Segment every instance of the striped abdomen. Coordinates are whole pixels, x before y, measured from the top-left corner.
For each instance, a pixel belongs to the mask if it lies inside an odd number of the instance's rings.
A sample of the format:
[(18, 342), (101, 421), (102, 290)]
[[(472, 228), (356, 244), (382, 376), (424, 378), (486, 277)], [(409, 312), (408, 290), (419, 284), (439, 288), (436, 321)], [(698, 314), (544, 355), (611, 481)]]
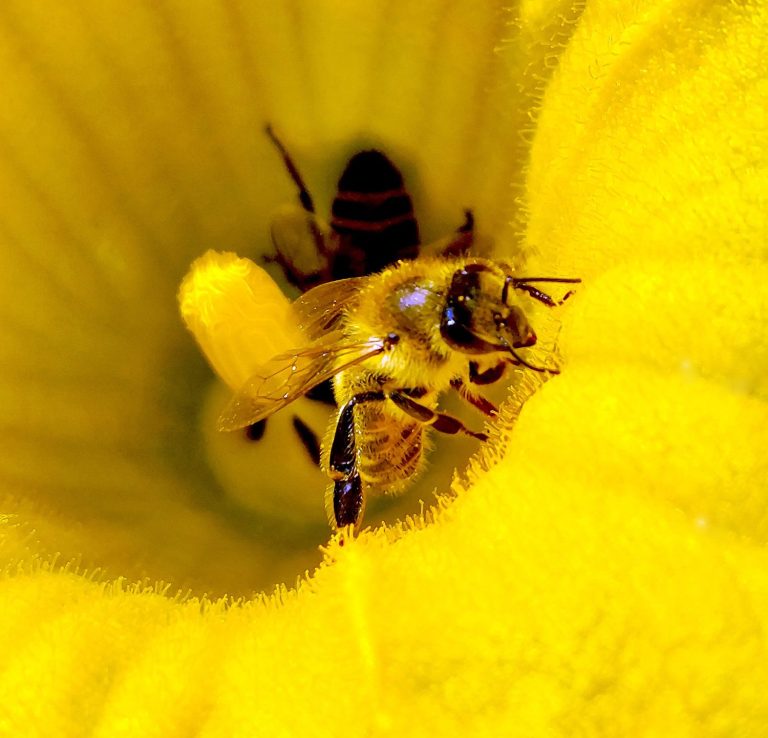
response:
[(359, 453), (358, 460), (358, 468), (363, 481), (378, 492), (396, 492), (403, 488), (421, 469), (424, 456), (424, 427), (420, 422), (403, 419), (402, 413), (394, 417), (389, 411), (389, 401), (382, 403), (373, 403), (359, 406), (356, 410), (356, 439)]
[(331, 272), (334, 279), (367, 275), (377, 272), (401, 259), (412, 259), (418, 256), (420, 239), (411, 199), (405, 189), (402, 176), (393, 163), (379, 150), (366, 150), (358, 153), (351, 158), (339, 181), (337, 194), (333, 202), (331, 225), (336, 243), (332, 259)]

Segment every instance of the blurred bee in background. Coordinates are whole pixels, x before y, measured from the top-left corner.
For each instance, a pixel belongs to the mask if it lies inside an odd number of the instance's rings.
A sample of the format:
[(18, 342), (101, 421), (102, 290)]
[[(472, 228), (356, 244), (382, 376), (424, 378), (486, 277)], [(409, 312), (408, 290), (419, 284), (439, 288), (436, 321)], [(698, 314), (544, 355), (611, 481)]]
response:
[(362, 521), (367, 489), (392, 493), (400, 492), (423, 467), (426, 431), (429, 427), (446, 434), (461, 433), (483, 441), (487, 434), (467, 428), (460, 419), (437, 410), (439, 395), (451, 389), (487, 416), (495, 416), (496, 408), (469, 386), (496, 383), (510, 364), (556, 375), (558, 367), (537, 365), (524, 355), (538, 340), (522, 306), (529, 297), (551, 307), (562, 304), (572, 292), (556, 300), (536, 285), (543, 283), (578, 283), (579, 279), (551, 277), (515, 277), (510, 266), (502, 261), (451, 254), (400, 261), (375, 274), (322, 283), (300, 296), (291, 306), (308, 344), (275, 357), (265, 363), (234, 397), (219, 419), (219, 430), (236, 430), (260, 421), (331, 379), (339, 408), (329, 427), (321, 465), (331, 481), (325, 500), (330, 522), (336, 528), (351, 526), (358, 531)]
[[(385, 154), (375, 149), (360, 151), (350, 158), (339, 180), (332, 205), (330, 228), (318, 220), (313, 199), (290, 153), (271, 127), (267, 125), (266, 133), (276, 148), (297, 190), (300, 209), (286, 210), (272, 222), (271, 234), (276, 253), (266, 259), (279, 264), (287, 281), (303, 292), (330, 281), (368, 276), (400, 261), (418, 258), (420, 250), (420, 235), (411, 200), (399, 170)], [(471, 211), (465, 211), (465, 222), (444, 250), (457, 254), (467, 253), (473, 241), (473, 219)], [(313, 461), (319, 465), (320, 445), (317, 436), (302, 419), (294, 415), (292, 421), (294, 429)], [(306, 397), (336, 406), (330, 381), (324, 381), (308, 389)], [(247, 436), (253, 440), (262, 438), (267, 420), (263, 418), (247, 426)], [(298, 264), (309, 255), (314, 258), (314, 265), (305, 272)]]

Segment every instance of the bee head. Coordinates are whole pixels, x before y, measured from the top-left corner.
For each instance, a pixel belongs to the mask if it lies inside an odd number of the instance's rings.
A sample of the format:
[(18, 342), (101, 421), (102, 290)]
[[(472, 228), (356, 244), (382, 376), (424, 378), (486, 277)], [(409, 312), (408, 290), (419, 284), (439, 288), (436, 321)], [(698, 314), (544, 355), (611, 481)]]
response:
[(513, 349), (531, 347), (536, 343), (536, 336), (520, 306), (507, 304), (509, 293), (505, 275), (483, 263), (470, 263), (454, 272), (447, 293), (440, 326), (441, 336), (451, 348), (466, 354), (482, 354), (496, 352), (510, 352), (516, 356)]

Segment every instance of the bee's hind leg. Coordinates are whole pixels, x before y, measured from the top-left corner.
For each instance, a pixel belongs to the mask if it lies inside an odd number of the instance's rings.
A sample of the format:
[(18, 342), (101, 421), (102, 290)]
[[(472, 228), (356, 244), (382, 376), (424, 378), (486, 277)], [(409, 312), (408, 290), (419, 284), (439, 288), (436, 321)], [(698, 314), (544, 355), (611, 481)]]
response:
[(310, 458), (316, 466), (320, 467), (320, 443), (318, 438), (314, 431), (298, 416), (294, 415), (292, 418), (292, 423), (294, 430)]
[(357, 470), (351, 475), (339, 480), (334, 481), (332, 493), (332, 502), (333, 523), (337, 529), (352, 525), (357, 532), (362, 520), (365, 504), (365, 497), (361, 478)]
[[(293, 427), (298, 437), (314, 464), (319, 467), (321, 454), (320, 449), (320, 442), (317, 435), (302, 419), (297, 416), (293, 416), (292, 421)], [(336, 407), (331, 380), (319, 384), (310, 390), (305, 396), (307, 398), (335, 408)]]
[(333, 514), (333, 522), (338, 529), (350, 525), (357, 531), (362, 521), (365, 504), (364, 488), (357, 466), (357, 450), (355, 434), (354, 409), (356, 405), (368, 402), (380, 402), (386, 400), (386, 395), (380, 391), (367, 391), (355, 395), (348, 401), (340, 409), (328, 460), (328, 474), (333, 481), (332, 499), (329, 503)]

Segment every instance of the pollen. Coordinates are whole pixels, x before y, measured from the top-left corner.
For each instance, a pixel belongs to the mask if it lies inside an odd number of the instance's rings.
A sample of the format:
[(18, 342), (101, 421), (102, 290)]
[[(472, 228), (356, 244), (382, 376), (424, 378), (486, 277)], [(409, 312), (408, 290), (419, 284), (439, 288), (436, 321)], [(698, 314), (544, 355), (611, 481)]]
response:
[(233, 390), (238, 390), (267, 358), (301, 345), (302, 341), (288, 300), (267, 272), (249, 259), (239, 257), (232, 253), (209, 251), (192, 263), (180, 287), (178, 295), (181, 315), (187, 327), (192, 333), (213, 370)]

